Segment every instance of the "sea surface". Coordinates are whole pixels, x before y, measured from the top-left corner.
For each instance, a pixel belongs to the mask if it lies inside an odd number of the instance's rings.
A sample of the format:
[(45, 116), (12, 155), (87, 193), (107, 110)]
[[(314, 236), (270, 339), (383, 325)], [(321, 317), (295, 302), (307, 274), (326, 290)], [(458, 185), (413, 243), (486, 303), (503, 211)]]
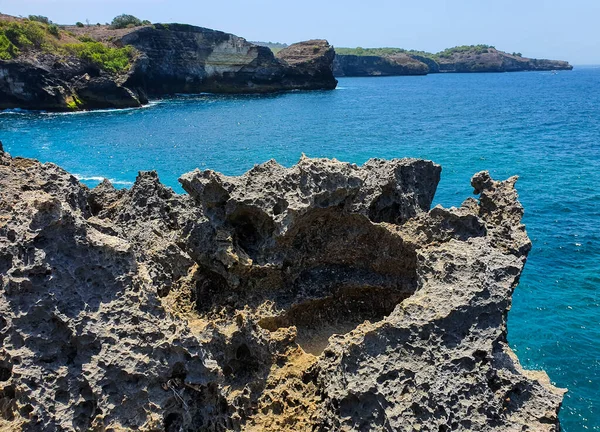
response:
[(494, 74), (453, 74), (418, 77), (342, 78), (336, 91), (295, 92), (264, 96), (180, 96), (137, 109), (69, 114), (18, 112), (0, 112), (0, 139), (9, 153), (57, 163), (91, 186), (104, 176), (123, 188), (132, 184), (139, 170), (157, 170), (163, 182), (181, 192), (176, 178), (195, 168), (216, 170), (235, 176), (257, 164), (272, 158), (289, 167), (304, 153), (312, 157), (329, 157), (359, 163), (373, 157), (413, 157), (431, 159), (443, 166), (442, 179), (434, 202), (447, 206), (458, 205), (472, 194), (469, 177), (481, 170), (489, 170), (497, 180), (519, 174), (517, 185), (526, 212), (524, 220), (534, 246), (514, 298), (513, 307), (509, 315), (509, 340), (525, 367), (546, 370), (556, 386), (568, 388), (561, 414), (564, 431), (600, 431), (600, 68), (581, 67), (569, 72), (537, 72)]

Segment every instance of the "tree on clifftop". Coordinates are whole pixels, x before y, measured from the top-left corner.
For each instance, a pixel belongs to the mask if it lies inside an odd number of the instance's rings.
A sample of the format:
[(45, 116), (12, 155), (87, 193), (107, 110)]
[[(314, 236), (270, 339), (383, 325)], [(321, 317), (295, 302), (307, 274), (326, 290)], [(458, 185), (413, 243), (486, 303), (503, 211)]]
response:
[(133, 15), (123, 14), (114, 18), (111, 23), (111, 28), (115, 29), (119, 29), (131, 27), (135, 27), (143, 25), (143, 21)]

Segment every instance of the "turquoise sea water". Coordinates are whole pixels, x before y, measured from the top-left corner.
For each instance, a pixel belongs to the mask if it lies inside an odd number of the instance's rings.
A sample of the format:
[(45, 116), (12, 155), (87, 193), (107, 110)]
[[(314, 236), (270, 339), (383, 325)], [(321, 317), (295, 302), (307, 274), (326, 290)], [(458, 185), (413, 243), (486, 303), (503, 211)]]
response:
[(525, 221), (534, 246), (516, 294), (509, 318), (509, 340), (525, 367), (546, 370), (555, 384), (569, 389), (561, 414), (564, 431), (600, 431), (600, 68), (577, 68), (571, 72), (552, 73), (472, 74), (436, 75), (421, 77), (341, 78), (338, 89), (330, 92), (296, 92), (266, 96), (182, 96), (140, 109), (72, 114), (0, 113), (0, 137), (9, 153), (57, 163), (90, 184), (105, 176), (123, 187), (132, 183), (138, 170), (156, 169), (163, 182), (179, 190), (177, 176), (199, 166), (237, 175), (271, 157), (288, 166), (297, 161), (303, 151), (310, 157), (325, 156), (360, 163), (371, 157), (419, 157), (433, 160), (443, 166), (442, 180), (435, 201), (446, 206), (458, 205), (473, 192), (468, 182), (473, 173), (487, 168), (499, 180), (517, 174), (521, 176), (517, 184), (526, 212)]

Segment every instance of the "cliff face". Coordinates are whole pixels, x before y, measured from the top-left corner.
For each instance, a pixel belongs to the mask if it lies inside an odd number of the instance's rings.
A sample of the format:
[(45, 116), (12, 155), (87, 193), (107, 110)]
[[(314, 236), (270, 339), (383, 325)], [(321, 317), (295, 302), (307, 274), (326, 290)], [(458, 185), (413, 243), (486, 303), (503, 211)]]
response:
[(441, 172), (440, 166), (424, 160), (371, 160), (361, 167), (332, 160), (304, 158), (293, 168), (284, 168), (273, 161), (257, 166), (241, 177), (227, 177), (212, 171), (194, 171), (179, 180), (189, 195), (178, 195), (160, 183), (155, 172), (140, 173), (131, 190), (117, 191), (106, 181), (91, 191), (57, 166), (0, 154), (0, 430), (111, 431), (194, 431), (257, 430), (278, 431), (479, 430), (498, 431), (515, 430), (558, 431), (557, 414), (564, 392), (552, 386), (544, 373), (524, 371), (506, 341), (506, 314), (531, 244), (520, 221), (523, 213), (514, 186), (516, 177), (500, 183), (482, 171), (471, 180), (480, 201), (470, 198), (459, 208), (430, 207)]
[(63, 111), (78, 109), (113, 108), (137, 107), (147, 102), (144, 94), (126, 87), (122, 84), (128, 77), (116, 77), (103, 71), (94, 65), (74, 57), (65, 58), (52, 55), (39, 53), (34, 55), (6, 61), (0, 59), (0, 109), (18, 108)]
[(344, 55), (337, 54), (334, 61), (334, 75), (339, 76), (374, 76), (397, 75), (411, 75), (446, 72), (450, 73), (479, 72), (506, 72), (529, 71), (573, 70), (572, 66), (567, 61), (532, 59), (506, 53), (489, 47), (486, 52), (481, 53), (476, 49), (448, 54), (440, 53), (429, 56), (413, 54), (398, 54), (391, 56), (366, 56)]
[[(80, 109), (136, 107), (148, 102), (147, 96), (157, 97), (177, 93), (258, 93), (300, 89), (334, 89), (337, 83), (332, 72), (333, 48), (323, 39), (293, 45), (286, 50), (292, 56), (286, 59), (285, 52), (277, 59), (268, 48), (255, 45), (237, 36), (209, 29), (179, 24), (158, 24), (130, 29), (112, 30), (106, 26), (68, 27), (56, 36), (48, 32), (48, 27), (40, 27), (49, 41), (36, 49), (28, 48), (12, 59), (0, 61), (0, 109), (21, 108), (65, 111)], [(133, 46), (136, 50), (128, 70), (110, 74), (92, 62), (67, 54), (62, 47), (71, 44), (81, 44), (81, 40), (98, 41), (108, 47)], [(0, 15), (0, 24), (14, 22), (31, 24), (26, 20)], [(45, 52), (44, 45), (52, 48), (53, 52)]]
[(440, 57), (436, 59), (439, 65), (440, 72), (499, 72), (532, 71), (567, 70), (574, 69), (568, 62), (555, 60), (532, 59), (514, 55), (499, 51), (493, 48), (488, 48), (486, 53), (467, 52), (455, 53), (447, 57)]
[[(293, 65), (277, 59), (270, 49), (252, 44), (241, 38), (234, 35), (199, 27), (177, 24), (158, 24), (152, 27), (144, 27), (131, 32), (120, 38), (120, 44), (134, 46), (141, 54), (127, 85), (131, 87), (142, 88), (150, 95), (159, 96), (164, 94), (209, 92), (224, 93), (256, 93), (298, 89), (333, 89), (337, 83), (332, 73), (333, 50), (326, 41), (310, 41), (318, 50), (302, 53), (304, 65)], [(313, 63), (316, 67), (310, 68), (308, 63)]]
[(333, 64), (335, 52), (332, 46), (325, 40), (310, 40), (304, 42), (293, 44), (281, 50), (276, 54), (276, 58), (288, 66), (288, 70), (286, 74), (288, 80), (296, 81), (296, 85), (311, 89), (334, 89), (337, 85), (337, 81), (334, 77), (333, 72)]
[(426, 75), (429, 71), (429, 67), (423, 62), (404, 54), (396, 54), (398, 55), (384, 57), (380, 56), (336, 55), (334, 62), (334, 76), (379, 76), (402, 75)]
[[(99, 44), (93, 46), (85, 44), (72, 33), (53, 25), (0, 14), (0, 109), (15, 108), (54, 110), (65, 110), (123, 107), (136, 107), (146, 102), (144, 94), (128, 88), (123, 85), (128, 73), (126, 64), (133, 58), (133, 53), (126, 49), (122, 50)], [(96, 56), (119, 57), (125, 64), (112, 63), (107, 69), (106, 63), (85, 55), (78, 55), (84, 48), (88, 54), (94, 48)]]

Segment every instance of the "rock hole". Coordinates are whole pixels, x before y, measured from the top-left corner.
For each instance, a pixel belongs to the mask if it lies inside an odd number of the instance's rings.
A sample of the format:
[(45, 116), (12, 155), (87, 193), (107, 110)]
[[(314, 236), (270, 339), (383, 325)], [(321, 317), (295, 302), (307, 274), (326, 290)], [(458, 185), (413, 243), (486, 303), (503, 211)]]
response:
[(0, 366), (0, 382), (4, 382), (9, 380), (12, 375), (12, 367), (11, 365), (8, 365), (4, 366)]
[(286, 200), (282, 199), (278, 199), (277, 203), (274, 205), (272, 210), (274, 215), (278, 215), (284, 212), (287, 208), (289, 204)]
[(75, 413), (73, 423), (74, 428), (78, 431), (88, 431), (94, 416), (95, 406), (92, 401), (85, 401), (78, 404), (75, 408)]
[(180, 413), (172, 412), (167, 415), (164, 419), (164, 424), (165, 432), (179, 432), (183, 430), (183, 417)]
[(241, 248), (255, 261), (259, 260), (262, 250), (265, 250), (266, 242), (273, 237), (274, 224), (270, 216), (256, 208), (239, 208), (229, 217), (229, 221), (234, 229), (236, 241)]
[(252, 376), (260, 367), (260, 363), (252, 353), (249, 347), (245, 344), (241, 344), (232, 352), (230, 352), (230, 358), (226, 362), (222, 368), (224, 375), (232, 380), (236, 382)]
[(201, 313), (205, 313), (211, 310), (215, 304), (219, 304), (222, 297), (228, 293), (228, 285), (226, 280), (220, 275), (214, 272), (206, 270), (207, 271), (199, 271), (196, 277), (195, 289), (192, 295), (192, 300), (195, 304), (196, 310)]
[(93, 199), (88, 199), (88, 202), (91, 214), (96, 217), (103, 209), (102, 204)]
[(251, 358), (251, 354), (250, 350), (246, 344), (242, 344), (237, 348), (236, 353), (236, 359), (241, 361), (245, 361)]
[(389, 185), (384, 187), (380, 196), (370, 205), (368, 215), (370, 220), (374, 222), (379, 222), (400, 223), (411, 217), (415, 215), (413, 214), (404, 215), (405, 210), (397, 200), (395, 191), (392, 186)]
[(27, 404), (20, 408), (19, 412), (22, 417), (27, 418), (34, 410), (33, 406), (31, 404)]
[(0, 256), (0, 273), (5, 275), (12, 266), (12, 264), (13, 256), (10, 254), (5, 254)]
[(13, 386), (10, 385), (0, 389), (0, 417), (10, 421), (14, 420), (14, 411), (16, 408), (15, 394), (15, 390)]
[(173, 367), (173, 369), (170, 378), (179, 380), (183, 383), (185, 380), (187, 376), (187, 370), (183, 363), (179, 362), (177, 362)]
[(70, 395), (68, 391), (64, 390), (57, 390), (55, 394), (55, 401), (60, 402), (58, 403), (66, 404), (68, 403), (70, 399)]

